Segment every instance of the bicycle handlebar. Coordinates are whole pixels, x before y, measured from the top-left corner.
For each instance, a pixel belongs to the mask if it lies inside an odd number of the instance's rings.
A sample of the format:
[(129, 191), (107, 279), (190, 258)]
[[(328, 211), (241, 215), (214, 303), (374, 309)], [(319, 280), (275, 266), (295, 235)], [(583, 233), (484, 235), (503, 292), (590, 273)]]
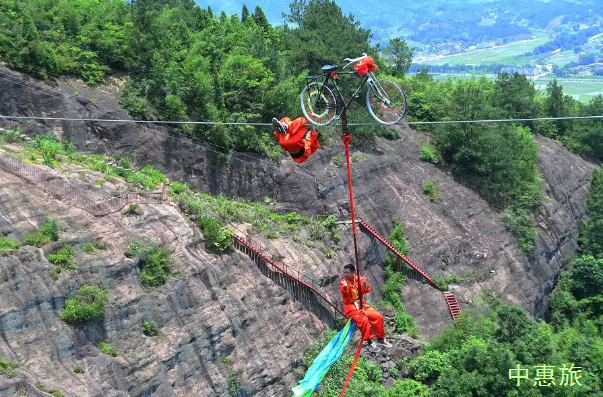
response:
[(349, 61), (343, 68), (344, 69), (351, 64), (362, 60), (368, 56), (366, 53), (363, 53), (362, 56), (359, 57), (354, 59), (348, 58), (346, 58), (343, 60), (344, 62)]

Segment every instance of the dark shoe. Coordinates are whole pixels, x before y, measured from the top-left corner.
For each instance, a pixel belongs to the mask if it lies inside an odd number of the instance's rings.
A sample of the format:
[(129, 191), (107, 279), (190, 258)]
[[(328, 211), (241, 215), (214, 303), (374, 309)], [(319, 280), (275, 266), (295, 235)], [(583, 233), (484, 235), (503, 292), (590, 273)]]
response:
[(276, 118), (273, 118), (272, 120), (272, 124), (274, 128), (278, 134), (282, 135), (286, 134), (287, 130), (287, 126)]
[(382, 338), (377, 340), (377, 344), (380, 346), (388, 348), (393, 346), (392, 345), (392, 344), (386, 341), (385, 338)]
[(368, 341), (368, 350), (371, 352), (376, 353), (381, 351), (380, 347), (379, 347), (372, 339)]

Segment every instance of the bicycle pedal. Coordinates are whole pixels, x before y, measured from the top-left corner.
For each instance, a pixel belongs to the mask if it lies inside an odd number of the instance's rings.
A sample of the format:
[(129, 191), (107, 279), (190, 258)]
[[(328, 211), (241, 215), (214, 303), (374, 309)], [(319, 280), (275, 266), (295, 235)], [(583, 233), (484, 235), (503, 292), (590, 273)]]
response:
[(336, 115), (335, 115), (333, 119), (335, 120), (339, 120), (340, 118), (340, 116)]

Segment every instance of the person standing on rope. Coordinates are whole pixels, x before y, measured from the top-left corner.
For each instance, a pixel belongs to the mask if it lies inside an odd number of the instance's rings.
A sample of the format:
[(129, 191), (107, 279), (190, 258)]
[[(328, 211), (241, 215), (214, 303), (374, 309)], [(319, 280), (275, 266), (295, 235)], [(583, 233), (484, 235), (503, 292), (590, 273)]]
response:
[(283, 150), (287, 151), (295, 162), (302, 163), (308, 159), (320, 146), (318, 139), (318, 132), (313, 125), (308, 125), (306, 118), (302, 117), (292, 120), (288, 117), (283, 117), (280, 121), (273, 117), (272, 124), (276, 131), (274, 133), (275, 136)]
[[(343, 298), (345, 316), (350, 317), (357, 325), (361, 332), (363, 341), (367, 341), (370, 351), (377, 352), (381, 350), (380, 347), (391, 347), (392, 345), (385, 340), (385, 335), (383, 323), (383, 316), (373, 308), (366, 304), (366, 300), (362, 300), (362, 305), (360, 305), (360, 295), (358, 277), (355, 273), (356, 270), (354, 264), (345, 264), (343, 271), (344, 277), (340, 283), (339, 288)], [(362, 295), (370, 293), (370, 286), (367, 281), (367, 276), (360, 277), (362, 291)], [(373, 331), (377, 339), (377, 344), (373, 340)]]

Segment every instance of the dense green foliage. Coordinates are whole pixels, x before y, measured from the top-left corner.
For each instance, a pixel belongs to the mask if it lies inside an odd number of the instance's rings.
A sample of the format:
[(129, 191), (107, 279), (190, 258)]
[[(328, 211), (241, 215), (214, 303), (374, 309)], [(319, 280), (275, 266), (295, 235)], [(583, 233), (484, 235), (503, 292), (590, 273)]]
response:
[[(405, 332), (415, 335), (417, 334), (417, 329), (413, 318), (406, 312), (401, 298), (402, 288), (406, 278), (398, 271), (397, 264), (397, 256), (390, 251), (386, 256), (385, 265), (385, 272), (384, 276), (385, 282), (383, 288), (383, 304), (392, 306), (396, 309), (395, 326), (395, 331), (399, 333)], [(408, 242), (404, 233), (402, 221), (394, 219), (392, 223), (392, 230), (389, 235), (389, 241), (403, 254), (408, 255), (409, 249)], [(400, 265), (405, 267), (405, 264)]]
[[(518, 124), (510, 123), (452, 123), (433, 126), (434, 140), (444, 160), (460, 178), (474, 185), (485, 198), (503, 211), (503, 223), (518, 237), (520, 249), (528, 254), (533, 250), (537, 234), (528, 211), (540, 204), (541, 190), (541, 177), (537, 169), (538, 149), (529, 123)], [(501, 74), (495, 82), (485, 78), (437, 83), (429, 74), (421, 73), (403, 82), (409, 98), (409, 119), (418, 121), (503, 119), (508, 118), (527, 118), (539, 115), (539, 107), (533, 85), (525, 76)], [(421, 151), (421, 159), (435, 163), (439, 160), (437, 152), (424, 145)], [(432, 191), (431, 186), (426, 186), (426, 195)]]
[(75, 251), (71, 245), (65, 244), (55, 253), (49, 255), (47, 260), (51, 263), (56, 266), (48, 272), (53, 279), (57, 280), (62, 270), (69, 269), (77, 269), (77, 264), (75, 260)]
[(586, 212), (588, 216), (588, 220), (583, 222), (579, 243), (580, 243), (579, 251), (583, 254), (589, 254), (597, 258), (603, 258), (603, 235), (601, 232), (603, 229), (603, 171), (595, 169), (592, 175), (589, 194), (587, 202)]
[(15, 376), (15, 369), (19, 367), (20, 366), (18, 362), (11, 360), (0, 359), (0, 373), (8, 378), (11, 378)]
[(50, 218), (46, 220), (46, 223), (36, 232), (25, 236), (23, 241), (23, 245), (33, 245), (37, 247), (41, 247), (53, 241), (57, 241), (59, 237), (58, 234), (58, 225), (56, 219)]
[(135, 239), (129, 239), (126, 243), (125, 255), (128, 257), (137, 257), (139, 261), (140, 275), (140, 279), (143, 286), (152, 287), (156, 287), (165, 283), (172, 273), (173, 261), (170, 256), (170, 252), (165, 248), (152, 241), (143, 241)]
[[(455, 327), (446, 330), (439, 336), (431, 340), (424, 353), (410, 364), (415, 378), (430, 385), (430, 396), (469, 396), (473, 395), (516, 396), (601, 396), (603, 390), (603, 261), (600, 257), (599, 243), (593, 234), (595, 224), (588, 224), (603, 214), (603, 197), (600, 193), (601, 185), (601, 171), (595, 170), (588, 202), (589, 219), (583, 226), (580, 251), (585, 254), (574, 259), (572, 267), (563, 273), (559, 286), (550, 299), (551, 324), (532, 320), (520, 306), (498, 306), (494, 303), (477, 309), (486, 316), (465, 311)], [(553, 365), (555, 384), (545, 388), (533, 383), (537, 373), (536, 365)], [(562, 368), (569, 368), (572, 364), (581, 369), (579, 383), (570, 387), (561, 385)], [(522, 380), (520, 386), (508, 377), (509, 370), (517, 368), (518, 364), (529, 371), (530, 380)]]
[(232, 237), (234, 233), (232, 229), (225, 226), (217, 219), (209, 217), (201, 217), (198, 221), (199, 228), (203, 231), (206, 241), (206, 249), (218, 252), (224, 252), (229, 250), (232, 244)]
[(104, 307), (108, 300), (108, 290), (92, 285), (83, 285), (76, 293), (74, 298), (67, 300), (60, 314), (61, 319), (71, 323), (85, 323), (102, 316), (104, 312)]
[(112, 347), (111, 346), (104, 342), (100, 342), (98, 345), (99, 350), (105, 354), (106, 354), (113, 357), (119, 356), (117, 350)]
[(156, 325), (152, 320), (145, 320), (142, 325), (142, 331), (145, 336), (149, 336), (150, 337), (159, 335), (159, 329)]
[[(408, 69), (413, 49), (398, 37), (382, 50), (369, 47), (369, 30), (362, 29), (353, 17), (344, 15), (339, 6), (332, 0), (303, 1), (287, 19), (293, 24), (275, 28), (268, 23), (261, 7), (243, 12), (244, 18), (234, 15), (214, 15), (210, 9), (201, 8), (191, 0), (124, 0), (62, 1), (29, 0), (25, 2), (9, 0), (0, 3), (0, 58), (12, 65), (30, 70), (42, 77), (63, 74), (73, 74), (81, 77), (90, 84), (96, 84), (113, 71), (127, 71), (130, 77), (120, 102), (136, 117), (151, 119), (208, 120), (235, 122), (251, 122), (268, 121), (274, 116), (300, 116), (298, 96), (305, 83), (304, 74), (319, 72), (321, 66), (366, 52), (378, 58), (381, 51), (384, 55), (382, 64), (383, 71), (400, 76)], [(179, 129), (229, 149), (256, 151), (271, 158), (281, 154), (270, 132), (247, 126), (203, 126), (181, 125)], [(50, 166), (58, 148), (48, 146), (50, 157), (44, 156)], [(377, 129), (370, 134), (384, 132), (391, 134), (389, 130)]]
[(440, 163), (441, 159), (440, 154), (432, 145), (423, 145), (421, 148), (420, 155), (420, 159), (426, 161), (436, 164)]
[(0, 236), (0, 257), (10, 255), (15, 252), (16, 252), (19, 247), (19, 243), (17, 241), (5, 236)]

